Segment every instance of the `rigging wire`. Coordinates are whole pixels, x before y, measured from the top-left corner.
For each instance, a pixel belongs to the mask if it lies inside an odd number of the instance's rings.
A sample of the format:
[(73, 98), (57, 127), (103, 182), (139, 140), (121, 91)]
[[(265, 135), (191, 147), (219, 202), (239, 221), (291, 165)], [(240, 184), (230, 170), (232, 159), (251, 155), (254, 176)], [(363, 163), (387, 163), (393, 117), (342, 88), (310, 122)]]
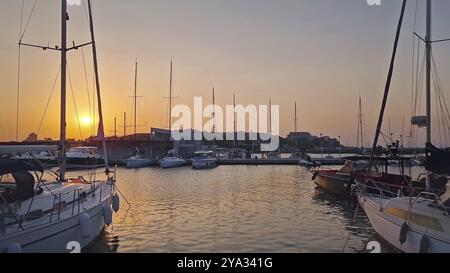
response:
[(78, 124), (79, 133), (80, 133), (81, 140), (83, 140), (83, 136), (82, 133), (80, 120), (78, 112), (78, 110), (75, 98), (73, 86), (71, 76), (69, 69), (69, 65), (67, 63), (67, 70), (69, 82), (71, 90), (72, 97), (74, 105), (74, 108)]
[(26, 22), (25, 27), (23, 26), (25, 9), (25, 5), (24, 0), (22, 0), (21, 3), (20, 27), (19, 31), (18, 40), (18, 56), (17, 79), (16, 102), (16, 133), (15, 137), (17, 143), (19, 136), (19, 127), (20, 125), (19, 121), (20, 117), (19, 115), (20, 109), (20, 94), (21, 88), (20, 84), (21, 80), (21, 42), (28, 28), (30, 22), (33, 15), (38, 2), (38, 0), (35, 0), (33, 6)]
[(416, 61), (415, 57), (416, 55), (416, 38), (418, 41), (418, 39), (414, 33), (416, 32), (417, 25), (418, 7), (418, 0), (416, 0), (416, 3), (414, 17), (414, 22), (413, 31), (414, 31), (412, 35), (413, 39), (412, 56), (412, 84), (411, 89), (412, 87), (411, 102), (411, 113), (414, 114), (413, 101), (414, 101), (415, 81), (415, 75), (416, 71), (415, 67)]
[[(38, 1), (39, 0), (35, 0), (32, 8), (28, 17), (27, 21), (23, 30), (21, 28), (21, 31), (19, 41), (20, 42), (22, 41), (24, 37), (29, 25), (36, 8)], [(23, 19), (23, 16), (22, 17)]]
[[(418, 8), (418, 1), (420, 0), (416, 0), (414, 16), (414, 24), (413, 29), (414, 33), (412, 34), (412, 45), (413, 43), (412, 52), (412, 68), (411, 89), (411, 112), (412, 116), (415, 116), (414, 109), (414, 100), (415, 82), (416, 64), (416, 59), (415, 61), (416, 51), (416, 39), (420, 42), (418, 38), (415, 35), (416, 30), (417, 26)], [(410, 141), (409, 146), (412, 147), (414, 143), (412, 141), (415, 134), (415, 128), (411, 122), (410, 126), (410, 130), (409, 135), (410, 138), (409, 143)]]
[(438, 107), (440, 108), (438, 112), (441, 116), (441, 120), (443, 128), (443, 133), (445, 141), (445, 145), (448, 146), (448, 134), (447, 130), (450, 129), (450, 113), (446, 98), (444, 93), (443, 90), (441, 79), (439, 72), (433, 53), (432, 54), (432, 60), (433, 70), (432, 68), (436, 98), (438, 101)]
[(17, 71), (17, 80), (16, 101), (16, 133), (15, 137), (17, 143), (18, 140), (19, 122), (19, 117), (20, 97), (20, 87), (21, 57), (21, 46), (20, 42), (23, 28), (24, 6), (24, 0), (22, 0), (21, 3), (20, 27), (19, 29), (18, 40), (18, 61), (17, 66), (18, 64)]
[(86, 84), (87, 97), (88, 99), (89, 115), (92, 115), (92, 112), (90, 98), (90, 89), (86, 65), (85, 59), (84, 50), (85, 49), (81, 48), (81, 52), (83, 64), (85, 80)]
[(16, 100), (16, 132), (15, 139), (16, 137), (16, 142), (18, 141), (19, 133), (19, 124), (20, 100), (20, 93), (21, 87), (20, 89), (21, 75), (21, 46), (19, 43), (18, 48), (18, 57), (17, 76), (17, 81)]
[(52, 97), (55, 90), (58, 79), (60, 75), (61, 69), (61, 65), (59, 68), (54, 82), (49, 96), (40, 122), (39, 125), (37, 132), (38, 136), (39, 135), (42, 128), (43, 123)]

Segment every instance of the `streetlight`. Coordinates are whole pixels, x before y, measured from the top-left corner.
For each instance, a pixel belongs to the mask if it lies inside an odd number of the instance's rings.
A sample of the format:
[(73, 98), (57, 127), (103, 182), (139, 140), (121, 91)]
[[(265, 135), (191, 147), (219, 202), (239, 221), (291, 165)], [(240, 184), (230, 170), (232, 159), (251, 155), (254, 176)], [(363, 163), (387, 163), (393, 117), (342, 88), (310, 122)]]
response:
[(320, 145), (321, 159), (323, 159), (323, 133), (320, 133)]
[(338, 144), (339, 146), (338, 145), (339, 149), (340, 159), (342, 159), (342, 154), (341, 141), (341, 137), (339, 134), (338, 139), (339, 137), (339, 142)]

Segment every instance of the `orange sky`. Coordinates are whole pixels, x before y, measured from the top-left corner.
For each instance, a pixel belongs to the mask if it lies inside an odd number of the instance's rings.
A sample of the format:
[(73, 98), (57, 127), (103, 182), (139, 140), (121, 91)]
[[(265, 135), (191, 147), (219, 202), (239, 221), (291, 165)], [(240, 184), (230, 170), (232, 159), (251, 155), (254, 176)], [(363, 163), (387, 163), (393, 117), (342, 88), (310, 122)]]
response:
[[(120, 135), (123, 112), (127, 112), (131, 123), (134, 64), (135, 57), (139, 59), (138, 94), (144, 96), (138, 103), (138, 123), (147, 126), (139, 127), (140, 132), (148, 131), (150, 127), (166, 127), (168, 108), (167, 104), (170, 58), (174, 59), (174, 90), (177, 103), (192, 105), (194, 96), (203, 96), (205, 101), (211, 101), (211, 87), (216, 87), (217, 105), (232, 104), (232, 94), (236, 93), (239, 104), (267, 104), (269, 99), (281, 107), (281, 131), (283, 135), (293, 130), (294, 101), (298, 102), (299, 130), (335, 136), (342, 135), (344, 144), (356, 144), (358, 96), (363, 96), (366, 142), (371, 142), (385, 81), (401, 1), (391, 1), (380, 7), (368, 7), (363, 0), (328, 1), (284, 0), (213, 1), (199, 0), (175, 1), (144, 1), (94, 0), (94, 10), (106, 128), (109, 135), (113, 129), (114, 117), (118, 117)], [(20, 122), (20, 139), (37, 130), (58, 69), (59, 57), (57, 52), (22, 48)], [(17, 76), (17, 39), (20, 22), (20, 1), (6, 0), (0, 3), (0, 118), (0, 140), (12, 140), (15, 136), (15, 124)], [(397, 136), (402, 133), (402, 121), (410, 116), (412, 30), (414, 6), (409, 6), (407, 12), (386, 120), (386, 128), (390, 117), (393, 131)], [(39, 1), (23, 42), (54, 45), (59, 44), (59, 1)], [(81, 117), (89, 116), (89, 103), (80, 49), (70, 53), (68, 60), (78, 111)], [(46, 137), (59, 138), (59, 86), (58, 82), (40, 133), (40, 138)], [(88, 26), (82, 7), (71, 7), (69, 11), (71, 18), (69, 23), (70, 41), (81, 43), (89, 40)], [(450, 3), (444, 0), (435, 0), (435, 36), (441, 38), (450, 37), (448, 15)], [(450, 46), (440, 45), (434, 50), (443, 75), (448, 75), (450, 68)], [(80, 137), (69, 83), (68, 94), (68, 129), (70, 137)], [(83, 50), (87, 62), (90, 92), (92, 92), (92, 68), (90, 47)], [(90, 126), (82, 125), (82, 136), (86, 137), (91, 134)], [(26, 16), (30, 10), (33, 1), (25, 1)], [(444, 88), (450, 84), (447, 77), (443, 77)]]

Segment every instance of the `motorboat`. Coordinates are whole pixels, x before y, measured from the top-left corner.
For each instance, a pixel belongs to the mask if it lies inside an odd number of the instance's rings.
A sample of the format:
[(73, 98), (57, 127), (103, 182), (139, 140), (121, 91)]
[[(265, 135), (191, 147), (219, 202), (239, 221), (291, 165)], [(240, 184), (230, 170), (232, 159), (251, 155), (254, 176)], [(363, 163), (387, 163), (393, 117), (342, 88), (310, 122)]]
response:
[(195, 152), (192, 159), (192, 168), (195, 169), (210, 169), (214, 168), (218, 166), (218, 160), (216, 156), (213, 151), (198, 151), (200, 152)]
[(52, 153), (48, 151), (41, 151), (43, 152), (36, 153), (32, 153), (28, 152), (19, 154), (12, 157), (11, 158), (11, 159), (16, 160), (23, 160), (34, 161), (36, 160), (43, 163), (56, 163), (57, 161), (57, 157)]
[[(344, 166), (339, 169), (335, 170), (314, 170), (312, 179), (317, 186), (331, 193), (339, 194), (351, 195), (352, 186), (354, 183), (354, 176), (359, 173), (367, 172), (367, 169), (369, 165), (369, 161), (355, 158), (351, 160), (347, 160)], [(372, 173), (379, 173), (378, 169), (374, 165)]]
[(306, 167), (306, 168), (310, 168), (317, 167), (318, 165), (318, 164), (312, 161), (305, 159), (299, 159), (299, 166)]
[(318, 167), (318, 164), (312, 160), (311, 156), (307, 154), (303, 153), (299, 153), (292, 156), (293, 159), (298, 158), (299, 160), (299, 166), (305, 167), (309, 168)]
[(87, 166), (85, 165), (92, 166), (96, 166), (105, 164), (104, 159), (102, 155), (98, 154), (98, 148), (96, 147), (73, 147), (66, 153), (67, 163), (67, 164), (74, 165)]

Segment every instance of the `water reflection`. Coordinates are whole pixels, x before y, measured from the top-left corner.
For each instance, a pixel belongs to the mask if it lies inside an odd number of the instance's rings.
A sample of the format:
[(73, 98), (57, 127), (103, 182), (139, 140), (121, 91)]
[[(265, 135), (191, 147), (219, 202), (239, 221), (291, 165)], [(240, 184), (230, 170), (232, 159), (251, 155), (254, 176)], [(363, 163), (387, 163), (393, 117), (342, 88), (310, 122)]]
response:
[(123, 201), (120, 212), (114, 216), (114, 226), (105, 230), (95, 243), (85, 251), (89, 252), (261, 252), (265, 253), (282, 252), (341, 252), (350, 231), (350, 239), (346, 252), (359, 252), (364, 249), (374, 233), (363, 212), (359, 211), (355, 218), (356, 200), (350, 201), (316, 189), (308, 170), (295, 166), (221, 166), (213, 170), (194, 171), (189, 168), (183, 168), (170, 170), (152, 169), (129, 170), (120, 169), (118, 175), (118, 186), (132, 204), (129, 210)]

